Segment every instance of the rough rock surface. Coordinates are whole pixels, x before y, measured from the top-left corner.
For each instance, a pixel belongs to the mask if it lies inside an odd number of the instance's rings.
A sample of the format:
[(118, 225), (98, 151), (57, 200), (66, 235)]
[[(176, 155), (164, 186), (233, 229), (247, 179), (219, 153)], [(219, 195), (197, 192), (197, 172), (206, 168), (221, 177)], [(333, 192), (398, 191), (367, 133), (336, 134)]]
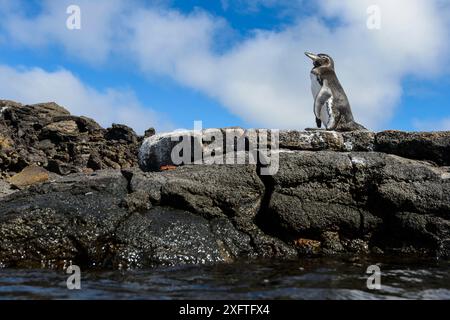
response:
[(281, 153), (279, 173), (270, 178), (271, 196), (265, 217), (268, 232), (273, 225), (281, 226), (283, 239), (288, 242), (306, 238), (322, 242), (323, 248), (326, 252), (368, 252), (372, 247), (388, 252), (404, 252), (413, 251), (448, 256), (443, 250), (450, 236), (450, 170), (427, 163), (376, 152), (362, 152), (340, 153), (325, 151), (315, 152), (304, 151), (296, 153)]
[(0, 171), (3, 176), (9, 176), (19, 172), (28, 166), (35, 165), (43, 167), (49, 171), (62, 175), (78, 172), (111, 168), (118, 169), (132, 167), (137, 165), (137, 152), (141, 138), (136, 135), (132, 129), (122, 125), (114, 125), (106, 130), (100, 127), (94, 120), (84, 117), (73, 116), (64, 108), (54, 103), (48, 103), (32, 105), (23, 105), (10, 101), (0, 100)]
[(47, 181), (49, 178), (49, 174), (47, 170), (41, 167), (34, 165), (32, 165), (27, 167), (20, 172), (8, 179), (8, 181), (13, 187), (20, 188), (26, 187), (35, 184), (41, 183)]
[(394, 154), (407, 158), (432, 161), (438, 165), (449, 166), (450, 164), (450, 131), (438, 132), (406, 132), (390, 130), (378, 133), (376, 136), (376, 140), (377, 150), (382, 152)]
[(7, 267), (61, 267), (71, 262), (87, 268), (123, 268), (151, 266), (165, 264), (218, 262), (230, 261), (237, 256), (251, 255), (253, 251), (249, 236), (236, 230), (228, 219), (221, 217), (206, 219), (191, 212), (160, 206), (141, 212), (123, 205), (123, 201), (128, 195), (128, 181), (119, 170), (102, 170), (90, 175), (82, 174), (74, 174), (12, 194), (2, 200), (0, 210), (0, 264)]
[[(262, 164), (214, 165), (188, 164), (173, 166), (171, 152), (178, 141), (170, 138), (180, 133), (157, 135), (150, 128), (140, 150), (138, 167), (138, 149), (142, 139), (126, 126), (117, 125), (105, 130), (90, 119), (72, 116), (64, 109), (54, 104), (26, 106), (7, 101), (0, 101), (0, 267), (58, 268), (73, 263), (86, 268), (139, 268), (163, 265), (228, 262), (238, 259), (273, 258), (293, 259), (307, 255), (358, 254), (417, 254), (450, 259), (450, 169), (449, 164), (450, 132), (427, 133), (383, 132), (377, 134), (366, 131), (340, 133), (323, 131), (279, 131), (279, 168), (275, 175), (261, 175)], [(232, 128), (203, 130), (206, 137), (190, 140), (190, 145), (199, 147), (200, 153), (212, 155), (211, 151), (235, 151), (236, 145), (210, 138), (231, 129), (238, 139), (243, 137), (246, 157), (250, 154), (249, 142), (254, 138), (261, 145), (261, 130), (254, 131)], [(18, 191), (10, 182), (28, 167), (23, 176), (25, 182)], [(50, 173), (43, 180), (44, 169)]]

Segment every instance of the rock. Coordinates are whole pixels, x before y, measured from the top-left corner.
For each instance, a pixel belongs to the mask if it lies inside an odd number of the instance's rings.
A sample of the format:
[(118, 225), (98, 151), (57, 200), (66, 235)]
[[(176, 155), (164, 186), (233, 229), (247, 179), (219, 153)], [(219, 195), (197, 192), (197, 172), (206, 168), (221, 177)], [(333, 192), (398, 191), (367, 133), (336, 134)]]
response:
[[(175, 132), (160, 134), (151, 136), (145, 139), (139, 150), (139, 166), (145, 171), (158, 171), (163, 166), (173, 166), (175, 164), (172, 158), (172, 152), (177, 144), (178, 145), (183, 138), (188, 141), (187, 145), (192, 151), (195, 148), (202, 151), (202, 144), (200, 140), (193, 138), (194, 134), (190, 131), (175, 131)], [(189, 157), (189, 161), (194, 160)]]
[(133, 214), (117, 231), (118, 242), (124, 244), (118, 251), (117, 255), (119, 263), (124, 263), (128, 266), (135, 267), (188, 264), (200, 264), (218, 262), (229, 262), (240, 256), (242, 257), (252, 251), (249, 237), (236, 231), (228, 220), (216, 219), (210, 222), (202, 217), (188, 212), (160, 207), (143, 214)]
[(139, 192), (128, 194), (127, 188), (128, 182), (119, 171), (103, 170), (91, 175), (75, 174), (10, 195), (3, 200), (0, 212), (0, 263), (6, 267), (60, 268), (70, 261), (84, 268), (130, 268), (191, 263), (226, 262), (241, 257), (255, 255), (249, 236), (236, 230), (229, 220), (225, 218), (206, 219), (194, 213), (166, 207), (155, 207), (150, 210), (142, 205), (146, 203), (146, 193)]
[(146, 130), (144, 134), (144, 138), (147, 138), (155, 135), (156, 134), (156, 130), (154, 128), (150, 128)]
[(250, 235), (259, 255), (266, 257), (278, 256), (291, 257), (297, 255), (294, 250), (281, 241), (262, 232), (254, 222), (257, 218), (264, 192), (264, 186), (256, 172), (256, 166), (248, 165), (192, 165), (181, 167), (175, 170), (165, 171), (157, 173), (143, 173), (139, 171), (128, 171), (131, 192), (144, 191), (149, 195), (150, 200), (154, 205), (174, 207), (190, 211), (209, 219), (220, 218), (229, 218), (239, 231)]
[(58, 132), (64, 135), (76, 134), (78, 131), (78, 126), (76, 122), (72, 120), (67, 120), (69, 121), (61, 121), (52, 123), (43, 128), (46, 129), (50, 131)]
[(103, 169), (103, 162), (98, 152), (97, 151), (93, 151), (90, 155), (87, 163), (87, 167), (92, 169), (95, 170), (99, 170)]
[(117, 227), (128, 215), (127, 211), (119, 206), (120, 200), (127, 192), (127, 181), (118, 171), (99, 171), (96, 175), (89, 176), (78, 174), (69, 176), (54, 182), (33, 186), (29, 189), (17, 192), (2, 199), (0, 211), (0, 263), (8, 267), (25, 267), (29, 268), (54, 267), (61, 267), (71, 260), (83, 267), (90, 268), (98, 266), (110, 266), (108, 247), (113, 244), (109, 240)]
[[(368, 252), (368, 242), (386, 251), (417, 252), (440, 255), (438, 248), (443, 246), (450, 233), (448, 227), (450, 212), (449, 184), (450, 180), (447, 169), (423, 162), (380, 153), (370, 152), (339, 153), (327, 151), (303, 151), (299, 152), (281, 152), (280, 157), (280, 171), (269, 180), (270, 194), (266, 216), (267, 228), (279, 229), (278, 234), (284, 233), (286, 240), (311, 237), (322, 240), (322, 252), (329, 254), (335, 252)], [(413, 212), (406, 216), (401, 213), (406, 211)], [(400, 217), (406, 222), (399, 224)], [(414, 237), (418, 237), (419, 241), (415, 242)]]
[(47, 181), (49, 178), (49, 174), (47, 170), (38, 166), (33, 165), (26, 168), (19, 173), (15, 175), (8, 179), (8, 182), (15, 187), (20, 188), (29, 186)]
[(337, 232), (326, 231), (322, 233), (322, 252), (328, 255), (344, 252), (345, 250), (341, 242), (340, 236), (338, 232)]
[(320, 253), (321, 251), (321, 242), (316, 240), (300, 238), (294, 240), (294, 245), (299, 252), (304, 255), (316, 255)]
[(362, 211), (358, 206), (357, 202), (352, 195), (352, 174), (353, 166), (347, 154), (325, 151), (317, 152), (304, 151), (296, 153), (280, 153), (280, 170), (273, 178), (274, 188), (269, 205), (269, 210), (276, 214), (282, 227), (293, 233), (300, 234), (307, 232), (314, 232), (318, 234), (325, 230), (342, 231), (354, 234), (358, 232), (360, 228)]
[(144, 191), (137, 191), (127, 195), (123, 200), (121, 204), (122, 207), (127, 208), (129, 212), (144, 212), (150, 209), (151, 209), (152, 205), (150, 200), (149, 199), (149, 195)]
[(112, 128), (108, 128), (106, 132), (105, 137), (107, 140), (115, 140), (119, 141), (121, 140), (130, 143), (135, 143), (139, 140), (134, 130), (127, 126), (118, 124), (114, 124), (113, 123)]
[(6, 109), (11, 108), (15, 108), (20, 107), (23, 105), (21, 104), (13, 101), (7, 100), (0, 100), (0, 114), (2, 114)]
[(12, 189), (10, 184), (7, 181), (3, 180), (0, 179), (0, 198), (6, 196), (15, 192), (16, 191)]
[(331, 150), (340, 151), (344, 149), (344, 141), (341, 133), (336, 132), (332, 131), (312, 131), (304, 132), (293, 130), (282, 130), (279, 135), (280, 143), (280, 148), (288, 149), (293, 150)]
[(158, 173), (145, 173), (135, 172), (130, 182), (131, 192), (145, 191), (150, 194), (152, 202), (190, 210), (208, 218), (221, 217), (244, 217), (253, 218), (257, 213), (263, 192), (264, 187), (256, 172), (256, 167), (243, 165), (231, 166), (223, 165), (197, 165), (180, 167), (176, 170), (165, 171)]
[(374, 132), (367, 131), (361, 130), (363, 131), (343, 132), (341, 133), (344, 141), (344, 151), (375, 151), (375, 138), (376, 136)]
[(0, 119), (0, 171), (13, 174), (19, 172), (29, 165), (36, 165), (44, 167), (49, 171), (64, 175), (76, 172), (82, 172), (89, 168), (96, 170), (111, 168), (119, 169), (132, 167), (137, 165), (137, 151), (140, 143), (140, 139), (131, 128), (121, 125), (115, 125), (106, 130), (101, 128), (94, 120), (84, 117), (73, 116), (64, 108), (53, 103), (30, 105), (23, 105), (7, 101), (0, 101), (1, 110)]
[[(105, 269), (140, 268), (169, 265), (228, 262), (240, 259), (270, 258), (293, 259), (306, 255), (367, 254), (417, 254), (446, 259), (450, 258), (450, 199), (449, 132), (411, 133), (391, 131), (376, 133), (366, 131), (344, 132), (247, 129), (237, 128), (206, 129), (199, 132), (181, 131), (155, 135), (153, 130), (148, 130), (144, 141), (129, 127), (116, 124), (105, 130), (90, 118), (73, 116), (65, 109), (53, 103), (29, 105), (0, 100), (0, 266), (31, 268), (60, 268), (71, 262), (85, 269)], [(272, 154), (274, 160), (279, 155), (279, 169), (265, 176), (264, 156), (259, 154), (258, 161), (248, 162), (256, 148), (265, 146), (265, 140), (275, 148), (277, 135), (279, 148)], [(175, 148), (184, 136), (188, 137), (183, 149), (195, 151), (191, 156)], [(234, 164), (219, 164), (228, 158)], [(241, 165), (234, 162), (242, 157), (245, 161)], [(12, 184), (21, 190), (12, 190)]]
[(14, 142), (8, 137), (2, 136), (0, 134), (0, 152), (8, 153), (9, 152), (13, 149)]
[[(258, 137), (268, 137), (267, 141), (272, 141), (272, 131), (260, 129), (254, 130), (246, 130), (239, 128), (225, 128), (223, 129), (206, 129), (197, 133), (193, 131), (187, 131), (173, 132), (150, 136), (144, 140), (139, 152), (139, 163), (141, 168), (145, 171), (158, 171), (160, 167), (179, 165), (174, 163), (172, 152), (175, 146), (179, 145), (182, 137), (191, 137), (191, 143), (186, 145), (188, 150), (192, 153), (198, 149), (198, 154), (186, 159), (192, 163), (196, 160), (200, 162), (205, 161), (205, 155), (211, 155), (213, 151), (223, 154), (237, 151), (242, 152), (248, 152), (256, 149), (258, 142)], [(375, 147), (375, 134), (367, 131), (344, 132), (324, 131), (310, 131), (282, 130), (278, 132), (280, 149), (296, 150), (323, 151), (327, 150), (336, 151), (372, 151)], [(245, 141), (242, 149), (237, 150), (237, 146), (232, 139), (227, 141), (226, 134), (237, 137), (237, 140)], [(218, 136), (224, 141), (218, 146), (210, 141), (216, 141), (210, 138)], [(254, 141), (254, 148), (249, 147), (249, 140)]]
[(390, 130), (382, 132), (376, 134), (376, 149), (381, 152), (393, 154), (408, 158), (422, 160), (427, 160), (432, 161), (441, 166), (450, 166), (450, 131), (438, 132), (406, 132)]

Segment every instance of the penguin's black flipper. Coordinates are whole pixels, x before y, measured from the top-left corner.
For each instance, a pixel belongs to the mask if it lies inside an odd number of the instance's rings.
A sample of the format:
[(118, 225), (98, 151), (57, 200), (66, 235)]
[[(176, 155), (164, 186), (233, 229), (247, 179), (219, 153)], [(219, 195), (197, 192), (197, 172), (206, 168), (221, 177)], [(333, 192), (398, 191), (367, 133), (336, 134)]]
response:
[(322, 123), (320, 119), (316, 117), (316, 123), (318, 128), (321, 128), (321, 125)]

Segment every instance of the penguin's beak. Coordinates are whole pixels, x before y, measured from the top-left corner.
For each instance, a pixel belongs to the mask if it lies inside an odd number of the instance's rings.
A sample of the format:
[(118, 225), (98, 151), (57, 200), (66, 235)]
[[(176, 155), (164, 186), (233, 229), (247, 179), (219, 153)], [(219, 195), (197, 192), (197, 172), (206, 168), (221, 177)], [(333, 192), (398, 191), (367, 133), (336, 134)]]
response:
[(314, 61), (318, 59), (320, 57), (312, 53), (306, 52), (305, 51), (305, 55)]

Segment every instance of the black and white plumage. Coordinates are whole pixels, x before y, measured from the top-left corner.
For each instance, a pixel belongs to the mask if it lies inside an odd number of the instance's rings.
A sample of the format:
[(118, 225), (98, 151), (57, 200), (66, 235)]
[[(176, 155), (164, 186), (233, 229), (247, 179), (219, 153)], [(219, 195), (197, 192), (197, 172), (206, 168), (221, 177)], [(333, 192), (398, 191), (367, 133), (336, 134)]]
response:
[(334, 70), (334, 62), (332, 58), (325, 54), (320, 54), (316, 55), (311, 53), (304, 53), (313, 60), (314, 67), (311, 71), (311, 87), (314, 100), (314, 113), (316, 118), (316, 122), (318, 129), (323, 124), (327, 130), (347, 131), (360, 130), (366, 130), (363, 126), (355, 122), (352, 113), (348, 99), (338, 79)]

